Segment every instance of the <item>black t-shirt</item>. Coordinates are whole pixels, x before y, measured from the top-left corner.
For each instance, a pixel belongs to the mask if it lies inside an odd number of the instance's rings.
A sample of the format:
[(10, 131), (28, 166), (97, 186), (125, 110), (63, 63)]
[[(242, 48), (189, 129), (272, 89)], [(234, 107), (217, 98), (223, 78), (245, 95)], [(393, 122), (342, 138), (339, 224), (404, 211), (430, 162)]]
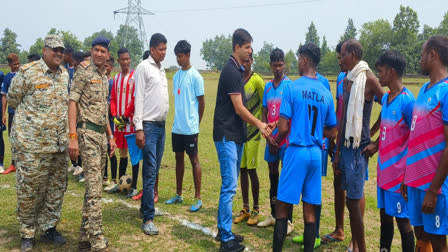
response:
[(213, 137), (214, 141), (222, 141), (225, 136), (226, 141), (233, 141), (237, 143), (242, 143), (246, 142), (247, 135), (246, 124), (236, 113), (230, 96), (232, 94), (240, 94), (244, 104), (245, 104), (244, 93), (243, 69), (233, 57), (230, 58), (222, 70), (219, 80), (214, 117), (214, 124)]

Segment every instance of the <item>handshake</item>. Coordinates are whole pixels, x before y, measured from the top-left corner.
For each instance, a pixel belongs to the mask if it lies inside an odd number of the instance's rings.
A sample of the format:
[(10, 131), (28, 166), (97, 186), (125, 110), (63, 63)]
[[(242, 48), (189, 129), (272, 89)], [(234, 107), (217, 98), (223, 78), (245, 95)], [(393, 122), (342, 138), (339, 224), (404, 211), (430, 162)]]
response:
[(273, 138), (272, 133), (277, 127), (278, 125), (278, 121), (270, 123), (267, 124), (263, 123), (259, 129), (264, 138), (265, 138), (269, 148), (269, 152), (274, 155), (278, 152), (278, 149), (279, 147), (275, 139)]
[(120, 130), (124, 129), (129, 122), (129, 118), (123, 117), (125, 116), (121, 116), (119, 117), (114, 117), (113, 120), (114, 123), (119, 130)]

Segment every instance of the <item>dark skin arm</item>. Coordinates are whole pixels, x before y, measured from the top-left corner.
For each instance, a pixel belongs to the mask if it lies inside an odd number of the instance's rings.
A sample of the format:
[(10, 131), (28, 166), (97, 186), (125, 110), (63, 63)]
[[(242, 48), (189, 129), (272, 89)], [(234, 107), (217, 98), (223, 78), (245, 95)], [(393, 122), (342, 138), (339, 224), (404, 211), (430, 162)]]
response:
[[(274, 155), (277, 154), (278, 150), (278, 146), (277, 144), (271, 134), (271, 136), (266, 137), (266, 141), (268, 145), (269, 149), (269, 152)], [(268, 123), (268, 109), (264, 107), (263, 106), (262, 116), (262, 120), (264, 123)], [(272, 126), (276, 126), (276, 122), (272, 122), (271, 128)], [(271, 130), (273, 131), (275, 128), (275, 127)], [(275, 123), (275, 125), (273, 124)]]
[[(425, 195), (422, 206), (422, 212), (428, 214), (434, 213), (437, 201), (437, 195), (448, 174), (448, 145), (446, 145), (441, 158), (439, 166), (429, 188)], [(445, 142), (448, 142), (448, 126), (444, 126), (444, 134)]]
[(205, 108), (205, 103), (204, 96), (197, 96), (197, 97), (199, 104), (199, 124), (202, 120)]

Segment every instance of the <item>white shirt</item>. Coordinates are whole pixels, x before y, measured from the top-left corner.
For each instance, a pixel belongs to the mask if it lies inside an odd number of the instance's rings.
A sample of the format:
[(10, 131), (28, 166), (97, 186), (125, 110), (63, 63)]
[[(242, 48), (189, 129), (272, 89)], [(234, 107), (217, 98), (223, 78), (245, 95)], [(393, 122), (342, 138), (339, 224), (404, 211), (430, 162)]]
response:
[(146, 60), (142, 61), (137, 67), (134, 74), (135, 80), (135, 108), (133, 121), (135, 126), (136, 131), (143, 129), (143, 121), (165, 121), (169, 107), (169, 103), (168, 84), (165, 71), (162, 65), (160, 63), (160, 68), (151, 56)]

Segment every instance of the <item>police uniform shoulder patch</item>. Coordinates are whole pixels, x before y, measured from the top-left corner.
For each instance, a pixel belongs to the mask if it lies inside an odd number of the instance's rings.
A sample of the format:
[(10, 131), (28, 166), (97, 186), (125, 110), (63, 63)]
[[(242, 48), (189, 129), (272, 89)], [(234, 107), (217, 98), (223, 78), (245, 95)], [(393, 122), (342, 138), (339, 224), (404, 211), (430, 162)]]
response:
[(90, 61), (83, 61), (79, 64), (83, 67), (86, 68), (90, 66)]
[(28, 63), (21, 66), (20, 69), (20, 70), (24, 71), (34, 65), (38, 63), (40, 61), (34, 61), (29, 63)]

